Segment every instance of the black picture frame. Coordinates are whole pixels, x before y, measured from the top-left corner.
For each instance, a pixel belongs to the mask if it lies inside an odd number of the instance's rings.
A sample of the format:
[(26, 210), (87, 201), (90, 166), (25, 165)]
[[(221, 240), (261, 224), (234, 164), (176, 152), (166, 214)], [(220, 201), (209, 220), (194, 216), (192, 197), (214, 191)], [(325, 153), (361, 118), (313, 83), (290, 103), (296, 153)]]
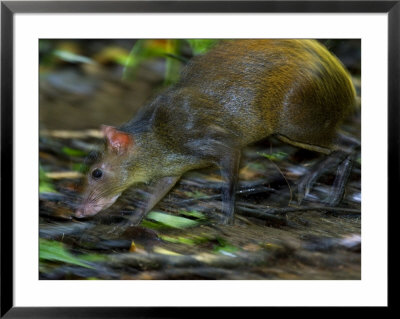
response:
[[(388, 105), (389, 109), (388, 126), (389, 130), (388, 149), (388, 196), (389, 212), (395, 213), (398, 209), (396, 189), (399, 182), (399, 151), (400, 137), (399, 133), (400, 71), (400, 0), (394, 1), (78, 1), (1, 1), (1, 8), (1, 283), (1, 317), (12, 318), (136, 318), (159, 318), (193, 317), (193, 308), (141, 308), (125, 307), (121, 308), (103, 307), (82, 307), (60, 308), (37, 307), (29, 308), (13, 306), (13, 220), (12, 216), (13, 208), (13, 21), (15, 13), (118, 13), (122, 12), (151, 13), (194, 13), (203, 12), (207, 13), (238, 12), (254, 13), (258, 12), (277, 13), (388, 13), (388, 53)], [(227, 314), (225, 307), (196, 309), (196, 316), (209, 312), (216, 316)], [(236, 315), (248, 315), (248, 309), (242, 308), (235, 310)], [(389, 297), (388, 306), (392, 305)]]

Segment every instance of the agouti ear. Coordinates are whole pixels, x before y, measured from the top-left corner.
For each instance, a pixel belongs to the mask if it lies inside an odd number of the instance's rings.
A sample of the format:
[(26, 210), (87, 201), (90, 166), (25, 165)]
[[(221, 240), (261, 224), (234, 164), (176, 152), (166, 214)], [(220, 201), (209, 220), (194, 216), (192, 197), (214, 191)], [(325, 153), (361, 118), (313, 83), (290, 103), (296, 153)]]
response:
[(134, 140), (132, 135), (128, 133), (120, 131), (115, 128), (111, 126), (102, 125), (102, 127), (101, 128), (106, 140), (108, 149), (116, 152), (120, 154), (121, 154), (125, 153), (128, 149), (134, 145)]

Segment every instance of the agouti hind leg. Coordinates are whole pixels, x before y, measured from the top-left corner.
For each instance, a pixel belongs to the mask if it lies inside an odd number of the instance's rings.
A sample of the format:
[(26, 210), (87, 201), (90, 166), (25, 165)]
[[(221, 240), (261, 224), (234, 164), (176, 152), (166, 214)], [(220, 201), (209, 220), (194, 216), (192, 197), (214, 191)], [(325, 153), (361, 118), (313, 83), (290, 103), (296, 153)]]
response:
[(313, 170), (298, 181), (298, 200), (299, 204), (310, 191), (316, 180), (324, 174), (332, 171), (337, 168), (333, 185), (328, 198), (324, 202), (330, 206), (338, 206), (342, 199), (345, 191), (346, 185), (352, 169), (355, 153), (349, 153), (342, 151), (336, 151), (323, 159), (311, 169)]
[(352, 169), (353, 159), (354, 155), (350, 153), (342, 151), (334, 151), (328, 148), (303, 143), (294, 141), (284, 136), (278, 136), (282, 141), (301, 148), (326, 154), (327, 156), (312, 168), (312, 171), (304, 176), (297, 184), (298, 188), (298, 203), (301, 204), (302, 200), (307, 196), (318, 178), (337, 167), (337, 173), (329, 196), (325, 203), (331, 206), (337, 206), (343, 198), (346, 184)]
[(343, 158), (340, 153), (335, 152), (322, 158), (316, 164), (312, 166), (311, 171), (305, 174), (297, 183), (298, 192), (297, 197), (299, 205), (308, 194), (309, 194), (312, 187), (315, 183), (319, 177), (335, 169), (340, 162)]
[(236, 150), (231, 153), (225, 155), (221, 159), (219, 163), (220, 168), (222, 177), (225, 183), (222, 187), (222, 212), (223, 216), (222, 221), (223, 224), (234, 224), (235, 195), (237, 184), (239, 170), (240, 156), (241, 154), (239, 150)]
[(353, 166), (355, 153), (351, 154), (347, 154), (346, 158), (342, 162), (337, 169), (337, 174), (334, 181), (333, 188), (326, 202), (330, 206), (337, 206), (342, 201), (345, 190), (345, 187), (349, 178), (351, 171)]

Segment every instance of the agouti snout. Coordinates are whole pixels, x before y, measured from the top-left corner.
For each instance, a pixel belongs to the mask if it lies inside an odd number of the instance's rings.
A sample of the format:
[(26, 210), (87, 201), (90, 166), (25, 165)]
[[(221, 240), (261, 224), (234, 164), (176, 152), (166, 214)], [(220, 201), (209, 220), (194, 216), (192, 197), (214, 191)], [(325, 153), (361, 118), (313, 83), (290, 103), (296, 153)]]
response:
[(193, 58), (185, 68), (178, 84), (159, 95), (131, 120), (117, 129), (104, 125), (103, 130), (106, 141), (106, 148), (102, 157), (88, 172), (83, 202), (76, 212), (77, 217), (91, 216), (112, 205), (125, 189), (140, 182), (154, 183), (154, 192), (146, 205), (134, 213), (136, 224), (172, 188), (181, 175), (189, 170), (215, 165), (219, 166), (224, 183), (222, 194), (222, 210), (225, 223), (233, 223), (235, 194), (241, 150), (244, 146), (273, 134), (289, 144), (326, 154), (331, 152), (338, 126), (355, 104), (355, 90), (349, 75), (339, 60), (315, 40), (239, 40), (222, 42), (207, 54)]

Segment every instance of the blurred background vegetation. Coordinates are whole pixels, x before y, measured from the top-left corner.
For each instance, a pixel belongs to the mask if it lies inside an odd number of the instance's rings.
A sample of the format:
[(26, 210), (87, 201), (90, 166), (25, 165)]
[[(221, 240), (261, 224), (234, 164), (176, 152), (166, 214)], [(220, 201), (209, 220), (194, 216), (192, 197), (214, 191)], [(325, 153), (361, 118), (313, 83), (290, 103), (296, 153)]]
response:
[(41, 128), (56, 129), (75, 129), (98, 128), (101, 124), (118, 125), (130, 119), (133, 115), (148, 99), (152, 95), (164, 87), (173, 84), (178, 80), (181, 69), (191, 57), (205, 52), (215, 44), (217, 40), (122, 40), (48, 40), (42, 39), (40, 43), (40, 122)]

